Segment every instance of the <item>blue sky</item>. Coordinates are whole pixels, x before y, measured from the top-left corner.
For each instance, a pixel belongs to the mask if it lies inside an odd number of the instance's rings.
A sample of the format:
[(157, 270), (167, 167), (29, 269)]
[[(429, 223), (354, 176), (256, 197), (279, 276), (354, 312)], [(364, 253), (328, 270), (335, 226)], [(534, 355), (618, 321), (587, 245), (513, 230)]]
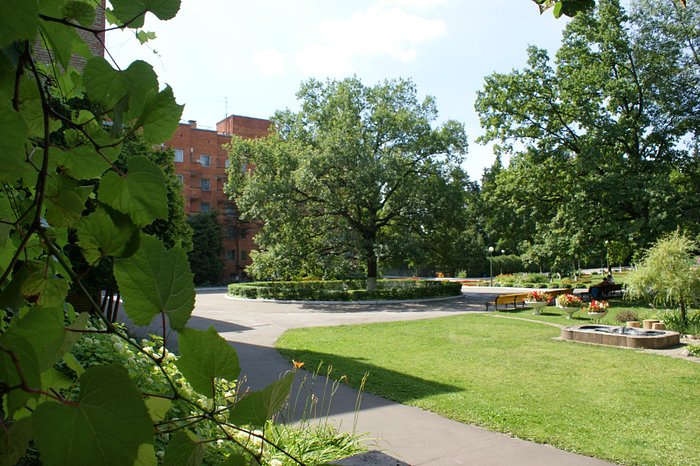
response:
[(483, 85), (483, 78), (493, 72), (507, 72), (525, 65), (527, 44), (532, 44), (555, 51), (559, 44), (565, 19), (555, 20), (549, 11), (540, 17), (535, 3), (528, 0), (359, 0), (347, 1), (297, 0), (293, 1), (273, 0), (238, 1), (224, 0), (183, 0), (181, 11), (175, 19), (164, 23), (147, 17), (146, 29), (156, 32), (157, 40), (141, 47), (131, 34), (118, 32), (108, 34), (108, 48), (119, 65), (125, 67), (136, 58), (146, 60), (154, 66), (162, 82), (173, 86), (178, 102), (186, 105), (182, 120), (197, 120), (200, 127), (211, 128), (228, 113), (267, 119), (278, 109), (297, 108), (296, 93), (301, 82), (309, 78), (342, 78), (356, 74), (367, 85), (398, 77), (414, 79), (420, 95), (433, 95), (436, 99), (440, 120), (456, 119), (465, 125), (470, 145), (465, 166), (472, 179), (479, 180), (483, 171), (494, 159), (491, 147), (478, 145), (474, 140), (482, 133), (473, 107), (476, 93)]

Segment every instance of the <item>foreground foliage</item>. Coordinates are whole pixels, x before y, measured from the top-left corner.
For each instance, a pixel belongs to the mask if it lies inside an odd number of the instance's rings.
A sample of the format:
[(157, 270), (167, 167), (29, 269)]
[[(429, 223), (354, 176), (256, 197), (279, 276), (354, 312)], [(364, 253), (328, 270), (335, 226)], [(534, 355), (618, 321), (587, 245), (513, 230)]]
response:
[(399, 402), (420, 407), (462, 422), (475, 424), (530, 440), (624, 464), (648, 464), (684, 465), (700, 463), (700, 452), (697, 447), (700, 386), (700, 364), (630, 350), (558, 341), (559, 329), (535, 323), (474, 314), (437, 319), (383, 324), (290, 330), (278, 341), (278, 347), (287, 357), (305, 360), (309, 365), (321, 360), (331, 363), (352, 382), (358, 380), (365, 371), (371, 372), (365, 390)]
[[(133, 155), (118, 159), (127, 141), (139, 141), (142, 150), (166, 140), (176, 129), (182, 110), (169, 86), (161, 87), (151, 66), (139, 60), (120, 70), (101, 57), (92, 57), (80, 32), (100, 39), (104, 28), (93, 25), (100, 2), (64, 0), (8, 0), (0, 5), (0, 254), (0, 395), (2, 399), (0, 426), (0, 464), (16, 464), (31, 446), (46, 465), (79, 464), (156, 465), (156, 450), (164, 453), (162, 464), (198, 464), (208, 460), (206, 444), (222, 444), (233, 451), (216, 459), (231, 464), (260, 463), (271, 446), (263, 431), (274, 414), (284, 405), (295, 374), (291, 372), (261, 391), (239, 396), (229, 388), (240, 372), (236, 351), (212, 329), (202, 331), (186, 327), (194, 306), (194, 289), (186, 255), (179, 239), (188, 229), (168, 212), (178, 208), (174, 198), (169, 205), (166, 172), (148, 156)], [(165, 347), (168, 328), (177, 333), (181, 356), (176, 358), (159, 346), (138, 343), (102, 314), (98, 296), (86, 287), (89, 274), (99, 269), (120, 291), (125, 313), (136, 325), (160, 324)], [(132, 27), (142, 41), (153, 35), (141, 30), (146, 12), (166, 21), (179, 11), (179, 0), (144, 1), (112, 0), (107, 19), (118, 27)], [(73, 53), (88, 59), (81, 74), (71, 67)], [(88, 302), (87, 311), (78, 314), (69, 303), (79, 297)], [(47, 49), (49, 58), (40, 59), (40, 47)], [(294, 462), (300, 462), (278, 449), (272, 449)], [(105, 352), (105, 335), (112, 346)]]

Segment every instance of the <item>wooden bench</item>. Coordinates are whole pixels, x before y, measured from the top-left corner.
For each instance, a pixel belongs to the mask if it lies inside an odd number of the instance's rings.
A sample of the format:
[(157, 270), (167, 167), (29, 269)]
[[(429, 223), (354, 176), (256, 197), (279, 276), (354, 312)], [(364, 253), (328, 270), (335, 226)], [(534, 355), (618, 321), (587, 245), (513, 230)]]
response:
[[(582, 298), (591, 299), (598, 299), (609, 298), (612, 293), (622, 292), (623, 288), (622, 284), (612, 283), (614, 284), (602, 285), (597, 285), (589, 287), (587, 292), (582, 294)], [(598, 297), (593, 298), (594, 293)], [(596, 290), (596, 292), (593, 291)]]
[(558, 296), (564, 294), (573, 294), (574, 290), (573, 288), (567, 288), (563, 289), (556, 289), (544, 291), (547, 294), (554, 299)]
[(514, 293), (512, 294), (506, 294), (497, 296), (494, 301), (486, 302), (486, 311), (488, 311), (490, 306), (494, 306), (496, 311), (499, 310), (498, 306), (501, 305), (505, 308), (510, 305), (515, 309), (519, 303), (524, 309), (524, 303), (528, 293)]

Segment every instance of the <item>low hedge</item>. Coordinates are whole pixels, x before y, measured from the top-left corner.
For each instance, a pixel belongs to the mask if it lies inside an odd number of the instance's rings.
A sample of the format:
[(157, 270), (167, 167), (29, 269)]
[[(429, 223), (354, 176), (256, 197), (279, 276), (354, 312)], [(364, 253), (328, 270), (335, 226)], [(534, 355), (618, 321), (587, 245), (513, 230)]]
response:
[(228, 294), (231, 296), (254, 299), (300, 300), (309, 301), (355, 301), (378, 300), (398, 300), (453, 296), (458, 296), (461, 292), (461, 284), (457, 282), (417, 280), (377, 280), (377, 290), (366, 291), (366, 281), (358, 279), (350, 280), (315, 281), (257, 282), (228, 284)]

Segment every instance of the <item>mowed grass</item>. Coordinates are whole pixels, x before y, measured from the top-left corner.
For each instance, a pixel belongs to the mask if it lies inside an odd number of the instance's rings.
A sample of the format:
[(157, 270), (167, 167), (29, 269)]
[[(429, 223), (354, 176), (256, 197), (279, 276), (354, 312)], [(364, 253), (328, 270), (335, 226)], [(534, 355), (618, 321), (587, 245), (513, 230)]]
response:
[(366, 370), (370, 373), (365, 390), (396, 401), (429, 410), (449, 418), (579, 453), (626, 464), (700, 465), (700, 364), (626, 349), (597, 346), (556, 340), (559, 328), (513, 319), (496, 318), (488, 314), (469, 314), (438, 319), (392, 323), (292, 330), (284, 334), (278, 342), (278, 348), (284, 355), (314, 367), (322, 362), (333, 365), (334, 373), (348, 376), (349, 384), (357, 386)]

